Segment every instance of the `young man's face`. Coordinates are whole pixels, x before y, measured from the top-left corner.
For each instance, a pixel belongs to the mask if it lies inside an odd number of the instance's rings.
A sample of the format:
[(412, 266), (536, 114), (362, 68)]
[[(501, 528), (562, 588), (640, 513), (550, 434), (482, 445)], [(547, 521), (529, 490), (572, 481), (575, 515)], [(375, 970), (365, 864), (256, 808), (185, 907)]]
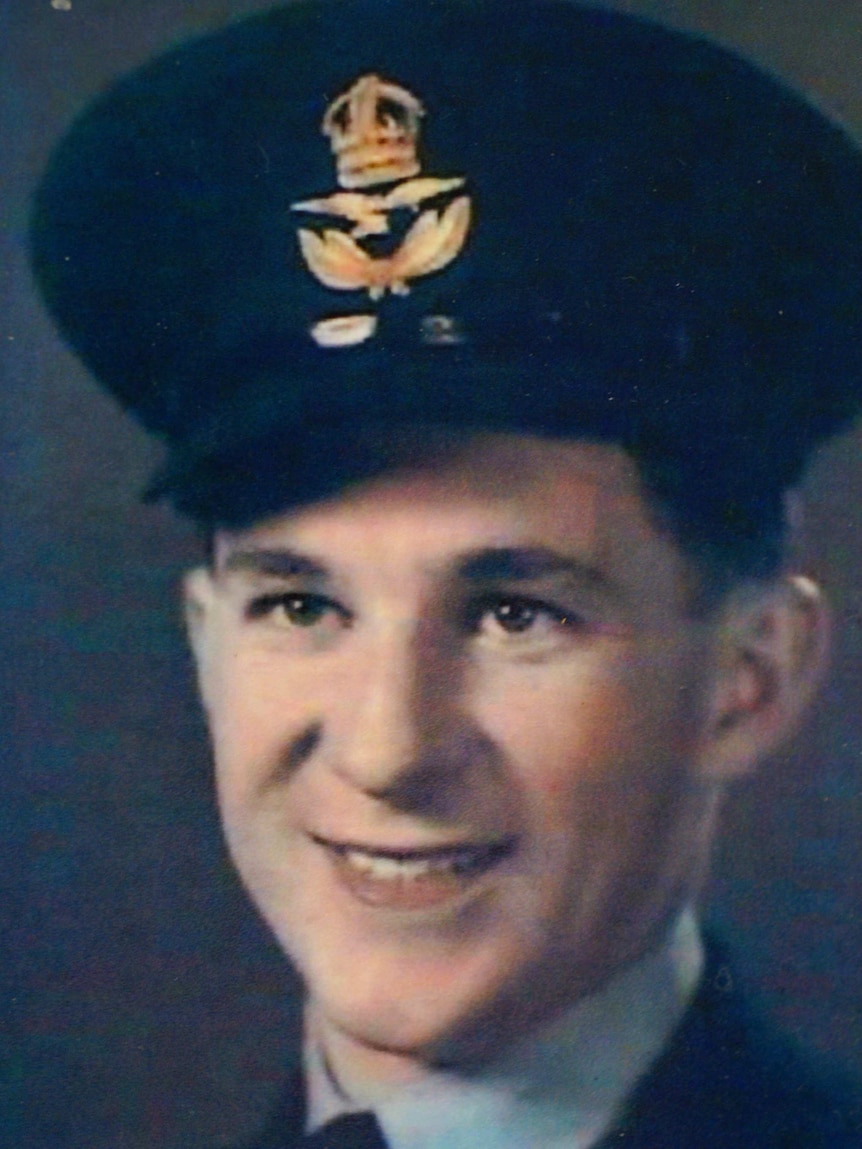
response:
[(399, 472), (217, 541), (214, 573), (192, 576), (190, 594), (203, 694), (211, 725), (222, 814), (231, 852), (250, 894), (303, 976), (317, 1017), (353, 1043), (427, 1058), (448, 1057), (500, 1041), (600, 985), (615, 969), (643, 952), (695, 888), (710, 831), (716, 791), (697, 776), (707, 736), (712, 652), (710, 629), (687, 612), (687, 579), (680, 552), (650, 524), (631, 464), (613, 447), (489, 435), (437, 466)]

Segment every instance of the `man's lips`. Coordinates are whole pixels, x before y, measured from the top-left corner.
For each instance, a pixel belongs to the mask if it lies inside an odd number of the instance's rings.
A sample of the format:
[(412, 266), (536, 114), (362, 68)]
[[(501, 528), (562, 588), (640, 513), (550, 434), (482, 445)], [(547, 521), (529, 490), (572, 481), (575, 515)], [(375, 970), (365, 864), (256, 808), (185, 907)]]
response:
[(389, 848), (329, 839), (312, 835), (312, 840), (326, 851), (332, 861), (339, 881), (353, 895), (367, 904), (394, 909), (413, 910), (439, 906), (460, 896), (475, 882), (512, 855), (516, 847), (515, 838), (509, 837), (480, 842), (465, 842), (410, 848)]

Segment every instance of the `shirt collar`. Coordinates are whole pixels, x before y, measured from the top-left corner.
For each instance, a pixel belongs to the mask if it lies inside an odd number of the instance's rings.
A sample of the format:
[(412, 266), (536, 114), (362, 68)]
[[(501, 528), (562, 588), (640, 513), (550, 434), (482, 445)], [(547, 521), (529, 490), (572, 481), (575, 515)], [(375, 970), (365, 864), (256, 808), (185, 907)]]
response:
[(317, 1042), (309, 1036), (304, 1052), (309, 1131), (343, 1113), (372, 1108), (392, 1149), (521, 1149), (526, 1143), (548, 1149), (590, 1149), (609, 1129), (636, 1085), (662, 1051), (690, 1002), (703, 970), (703, 949), (694, 913), (688, 909), (679, 916), (661, 946), (620, 973), (599, 992), (576, 1003), (571, 1009), (476, 1075), (464, 1076), (451, 1071), (433, 1071), (420, 1081), (379, 1096), (350, 1096), (333, 1077)]

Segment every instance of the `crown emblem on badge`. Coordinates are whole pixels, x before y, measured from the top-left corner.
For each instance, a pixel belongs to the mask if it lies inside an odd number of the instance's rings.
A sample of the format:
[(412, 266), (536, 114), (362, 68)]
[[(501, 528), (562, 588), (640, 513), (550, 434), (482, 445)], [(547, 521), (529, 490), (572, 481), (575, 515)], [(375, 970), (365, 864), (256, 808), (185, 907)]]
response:
[[(371, 74), (363, 76), (328, 106), (321, 125), (335, 156), (339, 191), (292, 204), (292, 210), (331, 219), (338, 226), (300, 227), (297, 232), (301, 252), (308, 268), (327, 288), (342, 291), (365, 291), (374, 303), (387, 294), (408, 295), (411, 281), (447, 267), (463, 249), (471, 222), (471, 200), (462, 190), (465, 177), (442, 178), (422, 175), (417, 145), (424, 109), (420, 101), (403, 87)], [(372, 337), (378, 324), (376, 314), (366, 312), (323, 319), (311, 327), (312, 338), (321, 346), (350, 346)], [(394, 217), (411, 221), (402, 234), (393, 228)]]
[(332, 149), (337, 161), (339, 185), (348, 189), (360, 188), (416, 175), (420, 169), (416, 151), (420, 119), (425, 113), (420, 101), (404, 88), (385, 81), (373, 74), (361, 78), (328, 107), (322, 123), (322, 131), (330, 140)]

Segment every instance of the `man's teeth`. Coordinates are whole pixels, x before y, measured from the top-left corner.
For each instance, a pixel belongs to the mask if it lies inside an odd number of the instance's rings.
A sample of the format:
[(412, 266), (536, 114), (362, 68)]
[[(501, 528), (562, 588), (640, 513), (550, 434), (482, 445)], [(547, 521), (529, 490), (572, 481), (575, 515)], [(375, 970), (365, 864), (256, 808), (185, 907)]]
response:
[(409, 859), (401, 860), (389, 857), (374, 856), (358, 850), (348, 850), (344, 856), (351, 866), (369, 876), (383, 880), (416, 878), (431, 871), (431, 862), (427, 859)]
[(398, 858), (376, 854), (358, 849), (346, 849), (342, 856), (355, 869), (365, 875), (380, 880), (411, 880), (430, 874), (458, 873), (470, 868), (487, 854), (487, 849), (461, 849), (426, 857), (414, 857)]

